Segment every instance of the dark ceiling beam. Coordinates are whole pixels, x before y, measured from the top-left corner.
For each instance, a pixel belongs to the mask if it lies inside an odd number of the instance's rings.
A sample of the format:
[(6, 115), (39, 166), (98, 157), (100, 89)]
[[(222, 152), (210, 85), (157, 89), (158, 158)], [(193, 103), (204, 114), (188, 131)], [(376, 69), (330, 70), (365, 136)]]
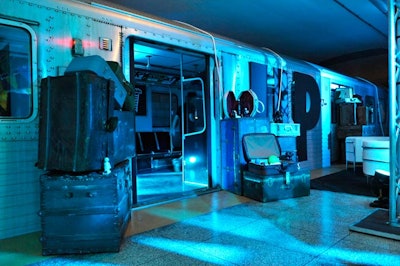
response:
[(361, 21), (367, 25), (375, 31), (381, 35), (386, 38), (388, 38), (388, 37), (387, 33), (383, 32), (367, 21), (361, 17), (345, 5), (338, 0), (334, 0), (335, 4), (336, 3), (351, 14)]
[(369, 0), (373, 5), (385, 15), (387, 15), (388, 11), (388, 9), (387, 2), (384, 0)]
[(375, 56), (385, 55), (389, 54), (387, 49), (380, 48), (378, 49), (372, 49), (356, 52), (343, 55), (326, 60), (319, 62), (319, 65), (327, 67), (334, 65), (343, 63), (363, 58), (367, 58)]

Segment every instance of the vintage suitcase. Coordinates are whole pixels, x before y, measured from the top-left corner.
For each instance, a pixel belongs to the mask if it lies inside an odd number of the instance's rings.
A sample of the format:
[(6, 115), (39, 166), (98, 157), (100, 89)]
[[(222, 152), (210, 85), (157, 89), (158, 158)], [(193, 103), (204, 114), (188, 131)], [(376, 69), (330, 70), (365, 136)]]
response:
[(280, 145), (275, 135), (270, 133), (251, 133), (243, 136), (242, 140), (245, 159), (247, 163), (247, 171), (262, 175), (274, 175), (288, 172), (293, 173), (297, 171), (299, 167), (298, 163), (292, 160), (292, 154), (288, 153), (282, 155)]
[(40, 181), (41, 209), (39, 213), (41, 217), (42, 233), (40, 240), (42, 244), (42, 255), (104, 252), (118, 252), (131, 213), (132, 199), (132, 189), (130, 160), (114, 168), (110, 174), (106, 175), (96, 172), (92, 172), (85, 175), (70, 175), (57, 173), (41, 175)]
[(134, 126), (134, 112), (125, 112), (114, 109), (113, 92), (114, 94), (113, 83), (92, 73), (86, 72), (77, 72), (70, 76), (50, 77), (42, 80), (41, 89), (41, 97), (39, 127), (39, 153), (37, 166), (42, 169), (72, 172), (97, 171), (102, 169), (104, 157), (108, 157), (113, 165), (118, 163), (135, 154)]
[(116, 107), (121, 108), (123, 107), (127, 93), (127, 92), (123, 85), (118, 78), (112, 69), (111, 69), (109, 64), (101, 57), (97, 55), (93, 55), (91, 56), (79, 57), (75, 57), (68, 66), (65, 71), (65, 75), (72, 74), (76, 72), (80, 72), (84, 71), (91, 72), (97, 75), (106, 79), (109, 79), (113, 81), (115, 85), (115, 92), (113, 96), (115, 100)]
[[(281, 155), (281, 151), (279, 143), (275, 135), (270, 133), (252, 133), (244, 135), (242, 139), (244, 154), (247, 162), (247, 168), (243, 172), (243, 195), (250, 198), (263, 202), (273, 201), (276, 200), (310, 195), (310, 174), (306, 171), (299, 171), (299, 165), (296, 161), (292, 161), (290, 154)], [(273, 163), (271, 158), (276, 158)]]
[(276, 175), (261, 175), (246, 171), (243, 172), (243, 196), (262, 202), (276, 201), (276, 200), (299, 197), (310, 195), (310, 172), (301, 170), (294, 173), (287, 172)]

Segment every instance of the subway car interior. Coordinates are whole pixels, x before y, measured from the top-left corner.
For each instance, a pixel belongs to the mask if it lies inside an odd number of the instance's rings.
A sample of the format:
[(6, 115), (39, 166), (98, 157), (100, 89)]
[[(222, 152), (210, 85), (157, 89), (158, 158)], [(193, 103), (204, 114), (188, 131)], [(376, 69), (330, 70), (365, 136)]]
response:
[[(138, 95), (138, 109), (136, 113), (137, 181), (138, 203), (141, 204), (161, 198), (176, 197), (177, 194), (186, 194), (191, 193), (195, 190), (203, 190), (209, 188), (208, 173), (207, 148), (206, 115), (204, 109), (206, 104), (205, 99), (210, 97), (205, 95), (204, 83), (208, 81), (205, 75), (207, 66), (206, 59), (203, 55), (160, 47), (144, 42), (134, 42), (134, 69), (135, 91)], [(151, 98), (151, 108), (146, 108), (146, 97)], [(182, 168), (182, 156), (190, 158)], [(184, 86), (180, 86), (181, 77), (184, 77)]]
[(306, 0), (260, 1), (175, 1), (153, 0), (144, 1), (72, 0), (3, 0), (0, 18), (0, 265), (400, 265), (400, 229), (399, 90), (398, 42), (400, 2), (392, 0), (326, 0), (323, 4)]

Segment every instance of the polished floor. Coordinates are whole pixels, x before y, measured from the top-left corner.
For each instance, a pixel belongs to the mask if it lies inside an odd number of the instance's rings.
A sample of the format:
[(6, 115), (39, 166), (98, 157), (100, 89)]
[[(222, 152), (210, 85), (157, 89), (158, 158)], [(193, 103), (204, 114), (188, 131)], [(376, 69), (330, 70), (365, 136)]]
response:
[[(216, 192), (159, 205), (134, 210), (119, 253), (106, 253), (83, 255), (55, 256), (41, 257), (39, 240), (36, 244), (30, 240), (23, 243), (23, 237), (19, 238), (19, 245), (14, 243), (14, 249), (5, 241), (1, 241), (0, 265), (7, 265), (191, 265), (400, 265), (400, 241), (350, 231), (349, 227), (375, 211), (369, 204), (375, 198), (325, 191), (311, 190), (310, 196), (263, 203), (255, 201), (224, 191)], [(312, 171), (312, 179), (336, 169)]]

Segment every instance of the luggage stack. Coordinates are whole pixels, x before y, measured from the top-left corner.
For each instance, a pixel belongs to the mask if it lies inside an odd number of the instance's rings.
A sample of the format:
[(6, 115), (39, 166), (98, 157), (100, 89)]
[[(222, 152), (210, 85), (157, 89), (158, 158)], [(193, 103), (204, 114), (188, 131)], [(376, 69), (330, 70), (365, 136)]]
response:
[(42, 175), (40, 179), (41, 195), (41, 209), (39, 213), (41, 217), (42, 232), (41, 241), (43, 255), (106, 252), (118, 252), (126, 228), (129, 221), (131, 210), (131, 178), (129, 161), (125, 161), (112, 169), (110, 174), (106, 175), (95, 172), (84, 174), (50, 173)]
[(297, 161), (292, 159), (289, 154), (282, 155), (279, 143), (274, 134), (268, 133), (251, 133), (243, 136), (243, 147), (245, 158), (247, 164), (243, 173), (243, 195), (261, 202), (267, 202), (282, 199), (306, 196), (310, 195), (310, 172), (301, 170)]
[[(48, 171), (40, 177), (41, 199), (41, 209), (39, 213), (41, 217), (42, 231), (41, 243), (43, 255), (119, 251), (120, 244), (130, 216), (132, 203), (132, 177), (134, 173), (132, 164), (135, 151), (134, 112), (122, 110), (123, 102), (121, 96), (115, 97), (116, 80), (109, 78), (110, 74), (105, 77), (90, 69), (69, 71), (63, 76), (42, 79), (39, 127), (39, 153), (37, 167)], [(106, 61), (99, 61), (98, 57), (87, 57), (88, 62), (81, 65), (87, 67), (93, 65), (93, 58), (97, 69), (101, 65), (107, 72), (111, 71)]]

